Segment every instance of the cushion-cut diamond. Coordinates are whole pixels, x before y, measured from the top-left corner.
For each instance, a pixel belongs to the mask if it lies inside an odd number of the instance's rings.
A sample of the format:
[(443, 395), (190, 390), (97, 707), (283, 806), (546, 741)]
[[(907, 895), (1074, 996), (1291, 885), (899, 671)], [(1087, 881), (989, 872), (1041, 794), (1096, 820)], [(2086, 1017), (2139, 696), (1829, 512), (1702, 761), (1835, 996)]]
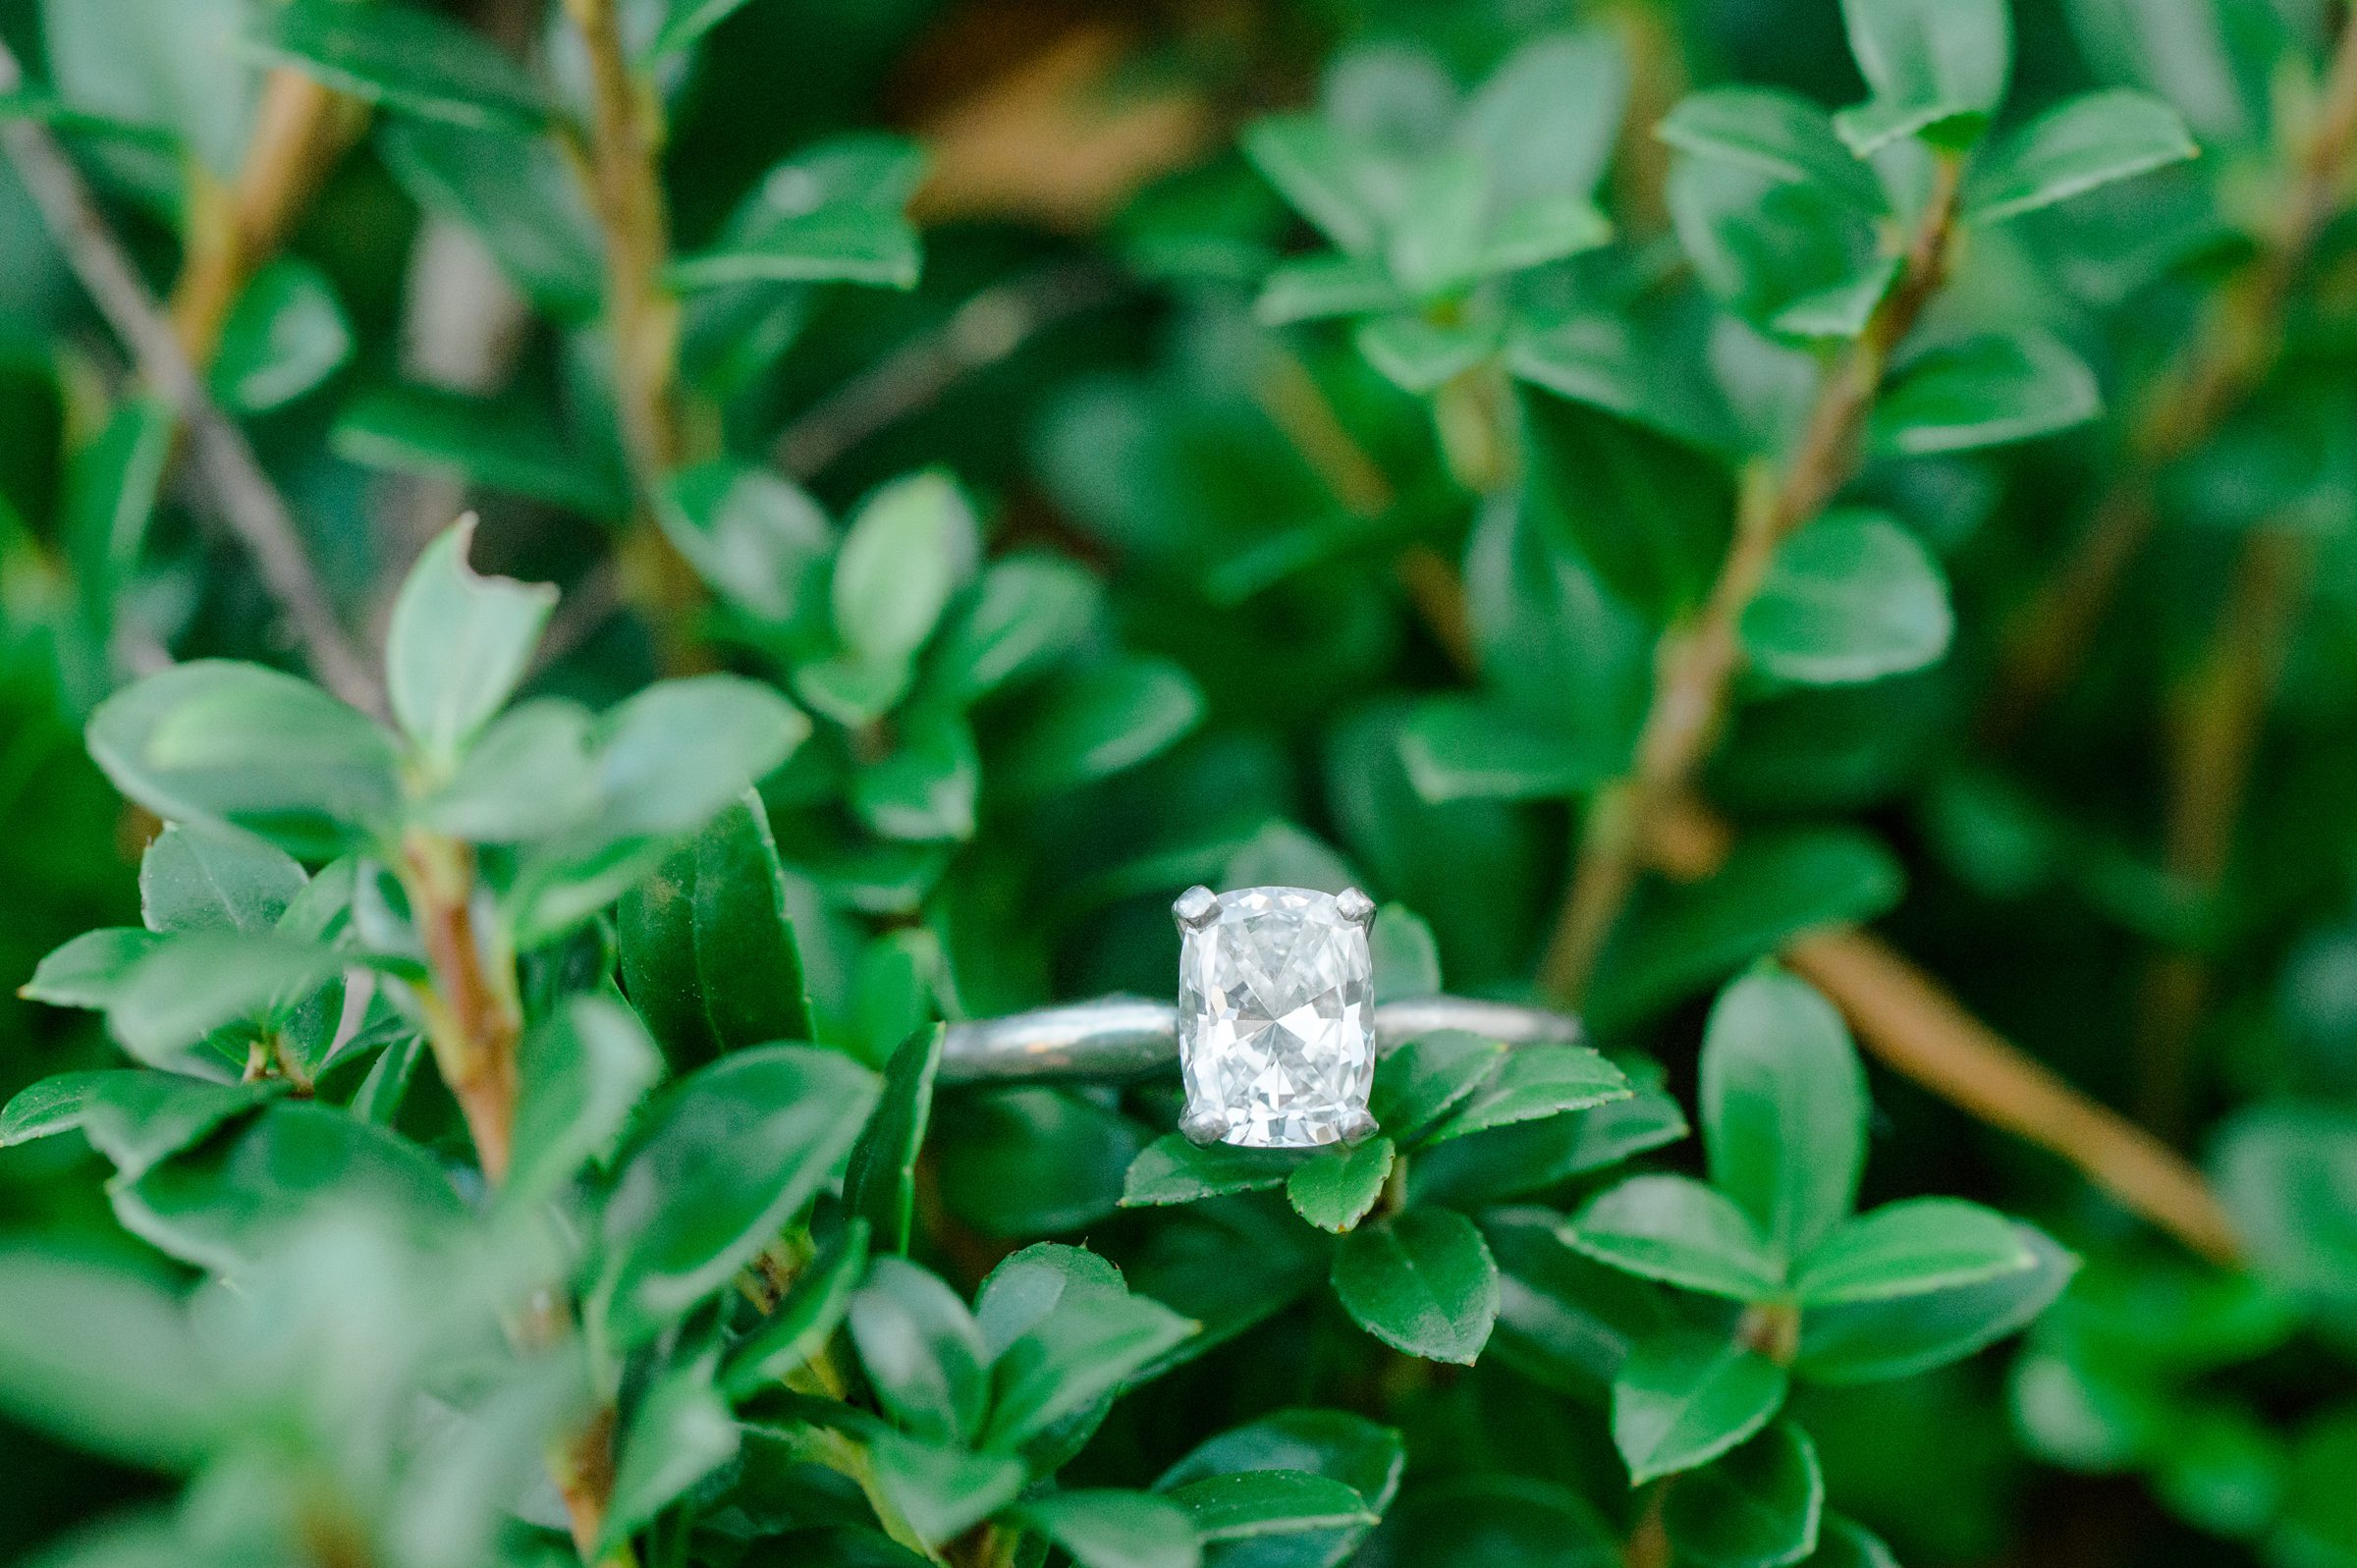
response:
[(1217, 895), (1195, 889), (1177, 905), (1183, 937), (1178, 997), (1178, 1033), (1187, 1106), (1183, 1126), (1192, 1137), (1253, 1147), (1306, 1147), (1337, 1142), (1366, 1131), (1373, 1063), (1371, 962), (1366, 931), (1373, 905), (1355, 890), (1339, 895), (1288, 888), (1258, 888)]

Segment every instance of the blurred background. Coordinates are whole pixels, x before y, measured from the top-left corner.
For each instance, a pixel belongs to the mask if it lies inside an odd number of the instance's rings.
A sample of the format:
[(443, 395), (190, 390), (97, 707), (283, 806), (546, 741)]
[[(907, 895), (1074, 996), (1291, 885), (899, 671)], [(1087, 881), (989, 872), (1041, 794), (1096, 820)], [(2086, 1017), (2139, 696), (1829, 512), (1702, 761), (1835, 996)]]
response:
[[(938, 466), (972, 497), (988, 554), (1065, 557), (1101, 580), (1099, 691), (976, 707), (961, 741), (848, 725), (765, 787), (814, 995), (831, 1028), (889, 1046), (923, 1011), (981, 1016), (1054, 998), (1169, 989), (1171, 891), (1190, 881), (1360, 881), (1429, 921), (1452, 990), (1530, 996), (1591, 802), (1644, 716), (1654, 644), (1722, 551), (1741, 470), (1524, 382), (1506, 391), (1522, 465), (1488, 495), (1435, 400), (1401, 389), (1333, 325), (1266, 326), (1253, 307), (1270, 266), (1313, 238), (1237, 147), (1244, 126), (1351, 89), (1343, 62), (1405, 46), (1470, 85), (1531, 37), (1573, 27), (1619, 62), (1600, 191), (1615, 243), (1516, 279), (1532, 308), (1605, 297), (1666, 320), (1663, 353), (1738, 383), (1746, 370), (1701, 344), (1653, 125), (1691, 87), (1732, 81), (1786, 87), (1832, 109), (1865, 97), (1835, 0), (748, 1), (654, 69), (673, 250), (720, 253), (761, 200), (905, 210), (923, 265), (884, 220), (871, 280), (747, 281), (695, 293), (678, 327), (678, 441), (790, 477), (837, 518), (889, 477)], [(1607, 1045), (1657, 1056), (1685, 1102), (1708, 986), (1799, 933), (1863, 924), (1955, 1003), (1916, 1036), (1936, 1057), (1971, 1019), (2100, 1108), (2196, 1163), (2237, 1135), (2275, 1249), (2260, 1273), (2215, 1269), (1983, 1106), (1880, 1069), (1869, 1196), (1961, 1192), (2039, 1218), (2088, 1265), (2032, 1339), (1925, 1379), (1805, 1397), (1835, 1496), (1914, 1563), (2357, 1562), (2346, 1328), (2357, 1294), (2357, 406), (2345, 170), (2311, 166), (2336, 8), (2291, 0), (2018, 0), (2007, 126), (2088, 86), (2136, 80), (2176, 102), (2204, 155), (1969, 241), (1933, 321), (2033, 323), (2091, 367), (2104, 411), (2023, 445), (1876, 457), (1852, 483), (1939, 562), (1954, 614), (1944, 657), (1890, 678), (1823, 686), (1752, 678), (1690, 802), (1705, 863), (1739, 848), (1701, 882), (1648, 877), (1607, 944), (1584, 1000)], [(565, 589), (535, 689), (606, 704), (670, 669), (724, 663), (804, 682), (804, 650), (738, 606), (679, 608), (670, 561), (631, 543), (628, 442), (600, 338), (598, 220), (546, 145), (322, 91), (250, 43), (269, 0), (0, 0), (0, 35), (24, 70), (0, 111), (60, 140), (287, 500), (330, 600), (372, 650), (403, 571), (462, 508), (478, 512), (477, 565)], [(174, 657), (295, 658), (282, 616), (160, 420), (137, 420), (137, 370), (79, 284), (11, 163), (0, 159), (0, 1092), (111, 1056), (96, 1022), (13, 996), (44, 951), (88, 927), (136, 923), (141, 820), (84, 758), (82, 724), (116, 683)], [(944, 1104), (933, 1198), (977, 1244), (1106, 1227), (1138, 1133), (1105, 1105), (1018, 1093)], [(163, 1487), (0, 1422), (0, 1557)], [(0, 1151), (0, 1227), (137, 1251), (107, 1209), (98, 1161), (70, 1137)], [(568, 109), (589, 102), (589, 61), (538, 0), (434, 5), (532, 68)], [(2110, 560), (2086, 555), (2124, 482), (2145, 514)], [(2076, 1124), (2022, 1106), (2015, 1055), (1986, 1093), (2064, 1144)], [(292, 117), (275, 177), (251, 161)], [(668, 8), (621, 6), (626, 37)], [(2039, 635), (2058, 601), (2085, 624)]]

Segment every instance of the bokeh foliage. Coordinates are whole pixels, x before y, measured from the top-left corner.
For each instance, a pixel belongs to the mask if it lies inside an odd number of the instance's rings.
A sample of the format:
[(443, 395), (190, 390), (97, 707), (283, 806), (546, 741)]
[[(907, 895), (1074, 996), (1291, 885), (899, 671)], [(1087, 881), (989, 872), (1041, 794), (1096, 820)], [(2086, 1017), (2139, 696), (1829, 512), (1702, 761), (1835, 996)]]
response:
[[(741, 0), (0, 0), (0, 1552), (64, 1565), (586, 1563), (1325, 1568), (1338, 1564), (2357, 1563), (2356, 621), (2348, 204), (2357, 166), (2357, 23), (2330, 0), (1294, 0), (1139, 7)], [(1173, 1082), (973, 1084), (944, 1055), (942, 1022), (1172, 981), (1171, 896), (1190, 883), (1368, 889), (1380, 994), (1546, 1000), (1585, 1016), (1589, 1046), (1425, 1035), (1380, 1062), (1368, 1141), (1301, 1157), (1188, 1145)]]

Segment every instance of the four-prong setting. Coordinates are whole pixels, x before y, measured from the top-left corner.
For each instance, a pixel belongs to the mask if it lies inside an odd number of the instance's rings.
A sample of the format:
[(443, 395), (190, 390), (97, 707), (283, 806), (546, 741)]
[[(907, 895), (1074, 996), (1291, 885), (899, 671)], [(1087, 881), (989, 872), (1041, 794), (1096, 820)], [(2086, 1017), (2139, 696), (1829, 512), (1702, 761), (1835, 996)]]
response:
[(1309, 1148), (1360, 1138), (1374, 1129), (1367, 1108), (1374, 1062), (1371, 956), (1367, 937), (1376, 906), (1356, 888), (1337, 895), (1293, 888), (1253, 888), (1219, 893), (1197, 886), (1173, 905), (1182, 939), (1178, 1026), (1186, 1107), (1179, 1129), (1193, 1141), (1264, 1148)]

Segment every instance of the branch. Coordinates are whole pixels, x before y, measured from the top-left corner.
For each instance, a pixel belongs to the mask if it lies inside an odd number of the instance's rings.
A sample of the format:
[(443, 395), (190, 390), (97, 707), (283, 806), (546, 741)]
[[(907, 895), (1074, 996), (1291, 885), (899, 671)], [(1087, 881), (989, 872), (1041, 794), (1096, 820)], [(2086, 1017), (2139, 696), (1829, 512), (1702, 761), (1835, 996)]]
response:
[(2313, 126), (2299, 147), (2285, 219), (2247, 274), (2223, 294), (2184, 350), (2149, 390), (2143, 414), (2130, 427), (2123, 463), (2074, 549), (2009, 625), (1982, 728), (1999, 742), (2011, 738), (2056, 693), (2084, 657), (2130, 563), (2140, 552), (2156, 522), (2156, 487), (2163, 469), (2206, 441), (2263, 383), (2282, 354), (2289, 302), (2326, 226), (2338, 211), (2357, 151), (2357, 8), (2353, 8), (2340, 32)]
[(253, 273), (278, 249), (360, 120), (355, 106), (312, 78), (286, 66), (266, 75), (256, 109), (255, 125), (235, 186), (225, 192), (208, 183), (188, 234), (182, 271), (173, 292), (169, 314), (192, 361), (210, 362), (229, 312)]
[(1664, 803), (1683, 793), (1718, 738), (1734, 677), (1742, 665), (1739, 620), (1759, 590), (1778, 546), (1829, 504), (1857, 463), (1862, 435), (1891, 354), (1944, 281), (1956, 211), (1960, 165), (1951, 154), (1935, 163), (1934, 186), (1907, 243), (1899, 276), (1856, 340), (1826, 375), (1793, 456), (1777, 476), (1755, 472), (1746, 484), (1729, 552), (1703, 605), (1685, 623), (1672, 628), (1658, 645), (1653, 694), (1629, 772), (1600, 792), (1592, 808), (1571, 882), (1540, 970), (1541, 989), (1564, 1004), (1576, 1004), (1639, 876), (1650, 821)]
[(517, 1050), (523, 1026), (511, 964), (487, 954), (474, 919), (474, 861), (467, 845), (434, 835), (412, 833), (403, 844), (400, 871), (428, 965), (431, 983), (421, 1002), (439, 1072), (461, 1108), (487, 1183), (498, 1187), (508, 1171), (519, 1095)]
[[(376, 676), (337, 619), (283, 498), (269, 479), (243, 434), (212, 401), (182, 341), (105, 219), (84, 180), (46, 128), (27, 118), (0, 121), (0, 140), (73, 269), (130, 352), (143, 379), (168, 403), (185, 425), (222, 518), (254, 560), (264, 584), (286, 616), (311, 671), (330, 690), (356, 707), (380, 713), (385, 705)], [(0, 42), (0, 91), (14, 90), (22, 81), (21, 68), (4, 42)]]

